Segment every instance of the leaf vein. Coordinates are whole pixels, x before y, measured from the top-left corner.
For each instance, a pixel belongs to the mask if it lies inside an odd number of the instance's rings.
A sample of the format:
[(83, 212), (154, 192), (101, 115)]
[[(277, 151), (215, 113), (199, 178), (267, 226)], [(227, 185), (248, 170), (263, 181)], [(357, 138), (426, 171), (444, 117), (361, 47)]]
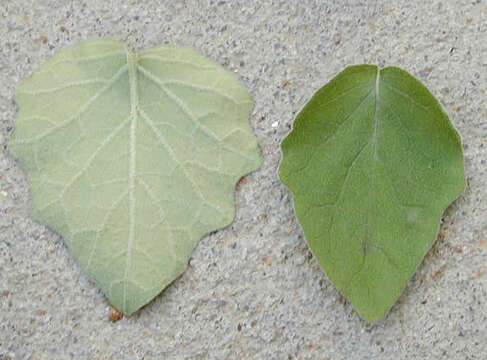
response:
[(79, 119), (79, 118), (92, 104), (95, 101), (104, 93), (126, 72), (129, 66), (125, 65), (107, 82), (105, 86), (98, 91), (81, 106), (76, 114), (60, 124), (34, 137), (27, 139), (23, 139), (11, 142), (15, 144), (20, 144), (31, 143), (35, 141), (39, 140), (70, 124), (75, 120)]
[(80, 81), (75, 82), (67, 83), (57, 87), (49, 88), (45, 88), (33, 91), (29, 91), (25, 90), (18, 91), (19, 94), (36, 95), (47, 94), (56, 92), (68, 89), (69, 88), (92, 84), (106, 84), (110, 81), (109, 80), (103, 79), (90, 79), (86, 80)]
[(183, 112), (189, 119), (193, 122), (197, 129), (199, 129), (204, 133), (209, 136), (213, 139), (217, 141), (220, 146), (224, 149), (246, 159), (253, 160), (241, 152), (221, 142), (217, 135), (207, 127), (200, 123), (180, 98), (175, 94), (165, 87), (163, 82), (148, 70), (139, 64), (138, 68), (141, 73), (149, 79), (155, 82), (161, 89)]

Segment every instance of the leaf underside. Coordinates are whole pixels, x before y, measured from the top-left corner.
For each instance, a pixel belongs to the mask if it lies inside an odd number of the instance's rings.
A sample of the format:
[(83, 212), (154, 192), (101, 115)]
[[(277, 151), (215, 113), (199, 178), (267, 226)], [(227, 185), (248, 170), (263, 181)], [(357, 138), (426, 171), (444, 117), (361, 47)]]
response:
[(33, 217), (59, 232), (84, 271), (97, 283), (113, 305), (127, 314), (131, 314), (147, 303), (184, 271), (192, 250), (203, 235), (230, 224), (234, 217), (234, 189), (238, 178), (259, 167), (261, 159), (248, 119), (254, 104), (248, 91), (227, 71), (193, 51), (185, 48), (169, 46), (156, 47), (136, 55), (128, 51), (123, 44), (110, 40), (96, 40), (63, 50), (23, 82), (15, 97), (21, 109), (8, 150), (25, 166), (32, 186)]
[(465, 185), (463, 158), (460, 138), (435, 98), (420, 82), (403, 70), (393, 67), (381, 69), (370, 65), (361, 65), (348, 68), (317, 92), (296, 118), (293, 131), (282, 143), (283, 158), (279, 172), (281, 178), (294, 194), (295, 209), (310, 247), (330, 279), (344, 294), (364, 319), (373, 322), (383, 317), (395, 302), (436, 238), (441, 215), (449, 204), (463, 192)]

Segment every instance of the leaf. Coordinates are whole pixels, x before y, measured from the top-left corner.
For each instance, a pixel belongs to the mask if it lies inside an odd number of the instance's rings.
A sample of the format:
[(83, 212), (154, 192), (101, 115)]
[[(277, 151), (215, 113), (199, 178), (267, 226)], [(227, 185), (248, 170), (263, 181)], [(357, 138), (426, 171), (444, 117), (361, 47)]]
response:
[(247, 90), (230, 74), (218, 65), (189, 49), (170, 46), (155, 47), (135, 56), (120, 43), (109, 39), (83, 43), (61, 51), (24, 82), (17, 93), (20, 113), (9, 149), (24, 165), (31, 182), (33, 197), (33, 216), (59, 232), (84, 271), (97, 283), (113, 305), (127, 314), (131, 314), (150, 301), (185, 270), (190, 254), (201, 237), (209, 232), (230, 224), (234, 217), (234, 190), (237, 179), (260, 166), (260, 154), (248, 120), (254, 103)]
[(465, 185), (463, 158), (460, 138), (433, 95), (417, 80), (401, 69), (390, 67), (379, 70), (376, 66), (361, 65), (349, 67), (317, 92), (296, 118), (294, 129), (282, 144), (283, 158), (279, 173), (282, 180), (294, 194), (295, 209), (311, 249), (329, 277), (351, 302), (362, 317), (372, 323), (386, 314), (402, 292), (424, 256), (435, 240), (439, 227), (439, 220), (446, 207), (463, 192)]

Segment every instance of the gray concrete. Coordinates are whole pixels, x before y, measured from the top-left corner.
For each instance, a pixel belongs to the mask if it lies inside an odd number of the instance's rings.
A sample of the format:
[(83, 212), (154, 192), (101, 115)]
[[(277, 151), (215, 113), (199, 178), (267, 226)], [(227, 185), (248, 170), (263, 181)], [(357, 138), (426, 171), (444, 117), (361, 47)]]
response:
[[(398, 359), (487, 359), (487, 9), (486, 0), (328, 1), (192, 1), (0, 0), (0, 226), (0, 359)], [(238, 74), (256, 97), (256, 106), (251, 120), (264, 154), (263, 168), (246, 178), (237, 190), (237, 218), (233, 225), (202, 239), (193, 255), (187, 272), (149, 305), (135, 315), (114, 323), (108, 320), (110, 308), (103, 294), (81, 274), (59, 236), (29, 218), (29, 187), (22, 169), (3, 151), (15, 122), (17, 107), (13, 99), (17, 83), (64, 46), (107, 35), (123, 41), (138, 50), (164, 43), (190, 46)], [(313, 92), (348, 65), (360, 63), (398, 65), (421, 79), (441, 102), (463, 138), (469, 189), (446, 211), (439, 239), (388, 316), (373, 327), (362, 321), (325, 276), (310, 253), (294, 214), (290, 193), (279, 181), (276, 171), (280, 157), (279, 144), (291, 126), (294, 117)]]

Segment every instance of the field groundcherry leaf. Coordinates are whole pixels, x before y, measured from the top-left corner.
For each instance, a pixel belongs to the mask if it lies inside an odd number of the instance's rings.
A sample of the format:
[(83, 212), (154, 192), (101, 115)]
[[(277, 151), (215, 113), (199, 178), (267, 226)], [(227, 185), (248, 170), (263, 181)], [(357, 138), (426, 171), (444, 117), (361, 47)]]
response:
[(20, 111), (8, 149), (24, 166), (32, 187), (33, 217), (61, 233), (70, 251), (82, 268), (100, 287), (114, 306), (127, 314), (131, 314), (149, 302), (185, 270), (190, 254), (203, 235), (232, 223), (235, 211), (234, 197), (235, 185), (239, 178), (260, 166), (261, 157), (248, 120), (254, 103), (247, 90), (227, 70), (189, 49), (172, 46), (155, 47), (137, 55), (127, 50), (123, 44), (112, 40), (95, 40), (62, 50), (22, 83), (16, 95)]
[(373, 322), (383, 317), (395, 302), (436, 238), (442, 214), (448, 205), (465, 190), (463, 156), (460, 138), (436, 99), (420, 82), (406, 72), (396, 67), (379, 68), (371, 65), (360, 65), (347, 68), (317, 92), (296, 118), (293, 130), (282, 144), (283, 157), (279, 172), (281, 178), (294, 194), (295, 209), (310, 247), (330, 279), (344, 294), (364, 319)]

